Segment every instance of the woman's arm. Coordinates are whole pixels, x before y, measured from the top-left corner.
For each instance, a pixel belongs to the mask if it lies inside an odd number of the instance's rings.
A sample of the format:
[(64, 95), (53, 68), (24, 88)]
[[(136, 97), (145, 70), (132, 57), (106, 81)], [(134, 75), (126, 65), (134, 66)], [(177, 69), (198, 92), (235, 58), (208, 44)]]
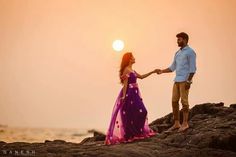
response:
[(156, 73), (156, 70), (154, 70), (146, 74), (141, 75), (136, 72), (137, 76), (137, 78), (142, 79), (143, 79), (149, 76), (154, 73)]
[(128, 78), (126, 78), (123, 83), (123, 94), (121, 99), (124, 100), (126, 95), (127, 88), (128, 82)]
[(128, 78), (129, 77), (125, 76), (131, 72), (126, 68), (124, 71), (122, 76), (124, 76), (123, 85), (123, 94), (121, 99), (123, 99), (124, 101), (126, 94), (128, 82)]

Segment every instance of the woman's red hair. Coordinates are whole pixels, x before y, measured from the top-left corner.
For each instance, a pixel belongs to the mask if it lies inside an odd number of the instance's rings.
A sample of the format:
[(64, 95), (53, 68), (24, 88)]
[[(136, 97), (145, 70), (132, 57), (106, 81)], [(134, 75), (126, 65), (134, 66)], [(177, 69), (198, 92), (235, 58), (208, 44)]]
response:
[(123, 81), (122, 77), (124, 70), (129, 64), (132, 57), (133, 56), (131, 52), (128, 52), (124, 54), (122, 58), (122, 62), (121, 62), (119, 74), (120, 78), (120, 81), (123, 85)]

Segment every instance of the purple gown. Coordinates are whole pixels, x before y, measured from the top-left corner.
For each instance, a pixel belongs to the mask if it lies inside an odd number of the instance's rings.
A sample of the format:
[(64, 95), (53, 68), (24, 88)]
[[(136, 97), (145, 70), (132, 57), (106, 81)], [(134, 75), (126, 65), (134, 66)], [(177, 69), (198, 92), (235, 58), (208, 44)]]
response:
[(125, 98), (123, 102), (121, 100), (123, 93), (123, 89), (121, 90), (119, 95), (115, 103), (112, 113), (112, 115), (109, 127), (107, 133), (105, 141), (105, 144), (108, 145), (115, 144), (123, 142), (130, 142), (136, 139), (141, 139), (152, 136), (156, 134), (148, 125), (147, 111), (143, 103), (138, 86), (139, 85), (135, 82), (137, 81), (137, 76), (135, 72), (130, 72), (130, 73), (126, 75), (123, 77), (121, 77), (125, 79), (128, 78), (128, 84)]

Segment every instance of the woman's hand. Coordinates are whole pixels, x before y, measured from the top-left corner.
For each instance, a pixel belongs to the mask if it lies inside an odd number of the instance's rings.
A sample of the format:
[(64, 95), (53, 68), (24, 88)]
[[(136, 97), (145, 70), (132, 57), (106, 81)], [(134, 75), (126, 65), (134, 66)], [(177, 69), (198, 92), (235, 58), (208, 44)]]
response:
[(121, 102), (123, 103), (125, 99), (125, 96), (124, 96), (120, 98)]

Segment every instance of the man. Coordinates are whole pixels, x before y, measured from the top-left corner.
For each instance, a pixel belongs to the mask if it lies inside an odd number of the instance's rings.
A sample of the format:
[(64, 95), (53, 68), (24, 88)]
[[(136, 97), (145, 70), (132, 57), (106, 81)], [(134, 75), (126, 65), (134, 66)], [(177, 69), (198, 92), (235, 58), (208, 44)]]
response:
[[(188, 46), (188, 43), (189, 37), (186, 33), (182, 32), (178, 34), (177, 35), (176, 34), (178, 46), (181, 48), (176, 52), (172, 65), (170, 67), (162, 70), (157, 69), (156, 72), (159, 74), (165, 73), (169, 73), (175, 71), (176, 71), (176, 76), (174, 80), (174, 82), (172, 94), (172, 107), (173, 111), (174, 125), (168, 130), (171, 131), (176, 129), (180, 129), (178, 131), (180, 132), (185, 130), (189, 128), (188, 122), (189, 108), (189, 104), (188, 100), (189, 90), (192, 83), (192, 79), (196, 71), (196, 54), (193, 49)], [(183, 122), (181, 126), (179, 121), (180, 117), (179, 110), (179, 101), (181, 97), (182, 108), (183, 114)]]

